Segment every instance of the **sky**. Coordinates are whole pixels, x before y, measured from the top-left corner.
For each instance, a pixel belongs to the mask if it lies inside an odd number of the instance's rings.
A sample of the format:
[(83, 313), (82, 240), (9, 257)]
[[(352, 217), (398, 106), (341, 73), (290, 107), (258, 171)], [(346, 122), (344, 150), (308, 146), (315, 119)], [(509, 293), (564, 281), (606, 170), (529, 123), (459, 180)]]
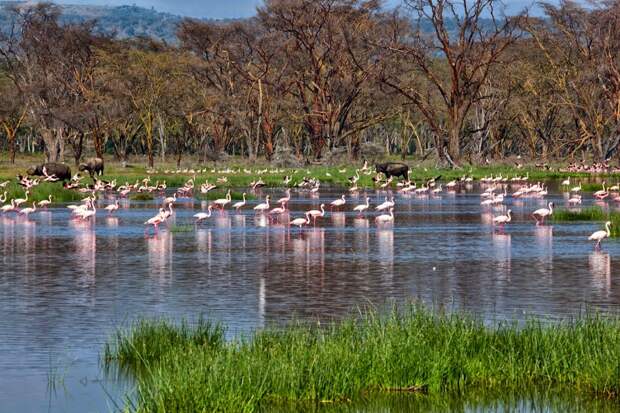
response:
[[(150, 8), (153, 7), (158, 11), (171, 13), (186, 16), (202, 18), (239, 18), (252, 16), (255, 12), (256, 6), (260, 4), (262, 0), (55, 0), (59, 3), (74, 4), (87, 4), (116, 6), (121, 5), (133, 5)], [(504, 0), (509, 12), (517, 12), (532, 4), (534, 0)], [(384, 0), (387, 6), (394, 6), (399, 4), (401, 0)]]

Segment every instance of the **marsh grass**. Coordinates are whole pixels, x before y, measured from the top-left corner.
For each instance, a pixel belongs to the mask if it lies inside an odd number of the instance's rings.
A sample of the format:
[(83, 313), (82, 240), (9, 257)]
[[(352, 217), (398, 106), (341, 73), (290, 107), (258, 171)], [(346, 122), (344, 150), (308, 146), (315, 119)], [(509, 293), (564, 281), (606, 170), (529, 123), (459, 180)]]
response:
[(566, 389), (572, 392), (614, 398), (620, 389), (620, 319), (594, 315), (559, 323), (547, 323), (533, 320), (521, 325), (511, 322), (488, 328), (481, 321), (467, 315), (435, 313), (416, 305), (400, 310), (394, 309), (383, 316), (371, 310), (343, 321), (319, 325), (296, 323), (284, 328), (272, 328), (258, 331), (252, 336), (225, 342), (223, 328), (203, 322), (194, 328), (183, 322), (180, 326), (164, 321), (142, 321), (119, 333), (104, 348), (103, 359), (106, 364), (114, 364), (133, 373), (137, 381), (136, 412), (255, 411), (271, 403), (332, 402), (353, 400), (372, 393), (398, 390), (427, 392), (431, 395), (461, 394), (478, 389), (505, 391), (523, 391), (529, 389)]
[[(64, 202), (70, 202), (82, 199), (86, 196), (76, 191), (65, 189), (61, 183), (57, 182), (45, 182), (38, 185), (31, 190), (28, 203), (30, 206), (32, 202), (38, 202), (47, 199), (51, 194), (53, 203)], [(8, 199), (19, 198), (23, 198), (25, 195), (25, 188), (19, 185), (15, 182), (11, 182), (5, 190), (7, 191)]]
[(561, 209), (555, 210), (551, 217), (554, 222), (601, 222), (601, 229), (603, 229), (605, 222), (610, 221), (612, 224), (610, 230), (611, 237), (614, 238), (620, 237), (620, 212), (612, 211), (605, 211), (599, 207), (590, 207), (586, 208), (573, 210), (569, 209)]
[(130, 200), (137, 201), (151, 201), (155, 199), (154, 195), (152, 193), (146, 192), (140, 192), (132, 194), (129, 197)]

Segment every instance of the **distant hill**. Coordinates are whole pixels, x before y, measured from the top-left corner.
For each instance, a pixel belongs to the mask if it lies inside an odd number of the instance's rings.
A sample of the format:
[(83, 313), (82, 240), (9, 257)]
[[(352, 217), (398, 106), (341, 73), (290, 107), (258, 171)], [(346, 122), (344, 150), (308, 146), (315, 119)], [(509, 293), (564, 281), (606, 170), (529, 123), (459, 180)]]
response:
[[(62, 10), (61, 22), (76, 23), (91, 20), (96, 20), (95, 30), (100, 33), (114, 35), (118, 38), (127, 38), (143, 36), (165, 41), (171, 43), (177, 43), (176, 30), (183, 17), (146, 8), (134, 6), (120, 6), (116, 7), (84, 5), (58, 5)], [(0, 30), (5, 29), (9, 23), (9, 18), (5, 7), (10, 4), (19, 4), (23, 2), (16, 2), (0, 1)]]

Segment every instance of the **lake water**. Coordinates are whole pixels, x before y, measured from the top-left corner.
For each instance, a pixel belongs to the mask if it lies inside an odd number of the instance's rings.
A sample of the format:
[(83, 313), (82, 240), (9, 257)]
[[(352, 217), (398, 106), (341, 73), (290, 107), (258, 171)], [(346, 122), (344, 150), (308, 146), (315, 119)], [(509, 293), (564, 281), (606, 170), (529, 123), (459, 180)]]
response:
[[(396, 195), (396, 215), (393, 227), (377, 228), (372, 215), (359, 219), (350, 209), (364, 200), (364, 193), (347, 198), (346, 212), (331, 213), (303, 232), (270, 221), (250, 211), (218, 213), (194, 229), (192, 215), (207, 206), (205, 201), (178, 200), (172, 222), (181, 230), (145, 234), (143, 222), (157, 212), (155, 202), (121, 202), (121, 208), (113, 217), (99, 209), (95, 223), (73, 222), (64, 206), (33, 214), (29, 219), (12, 215), (0, 217), (0, 412), (109, 412), (121, 405), (131, 385), (106, 376), (98, 364), (102, 346), (115, 329), (141, 317), (195, 318), (202, 314), (227, 324), (229, 336), (293, 319), (331, 319), (345, 316), (358, 306), (415, 300), (474, 312), (489, 321), (541, 317), (551, 320), (576, 316), (589, 308), (616, 312), (620, 307), (619, 258), (620, 244), (612, 240), (604, 242), (602, 252), (596, 252), (586, 236), (602, 227), (597, 223), (573, 223), (536, 226), (529, 213), (553, 200), (559, 208), (566, 205), (567, 195), (557, 193), (544, 199), (509, 199), (505, 202), (513, 212), (513, 221), (502, 234), (491, 227), (492, 218), (507, 207), (481, 208), (479, 186), (437, 196)], [(518, 397), (500, 402), (471, 400), (439, 410), (470, 411), (563, 411), (570, 401), (554, 402), (554, 397)], [(337, 411), (425, 411), (423, 399), (399, 398), (333, 409)], [(301, 212), (340, 197), (339, 189), (322, 189), (318, 196), (293, 191), (292, 217), (301, 217)], [(373, 205), (383, 202), (386, 192), (368, 192)], [(282, 196), (282, 190), (264, 190), (257, 197), (272, 193), (276, 199)], [(599, 401), (596, 409), (614, 408)], [(593, 407), (583, 400), (585, 412)], [(112, 201), (102, 198), (100, 206)]]

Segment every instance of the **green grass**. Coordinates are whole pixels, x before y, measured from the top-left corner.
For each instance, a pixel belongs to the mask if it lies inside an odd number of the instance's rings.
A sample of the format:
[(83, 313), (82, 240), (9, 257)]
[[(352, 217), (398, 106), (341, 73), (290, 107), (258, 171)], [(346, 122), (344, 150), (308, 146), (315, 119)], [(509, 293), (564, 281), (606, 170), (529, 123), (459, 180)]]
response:
[[(85, 195), (73, 190), (65, 189), (61, 183), (43, 182), (32, 189), (29, 198), (28, 204), (31, 205), (31, 202), (45, 200), (51, 195), (53, 203), (62, 202), (70, 202), (82, 199), (87, 195)], [(25, 189), (15, 181), (8, 184), (6, 188), (8, 199), (21, 198), (25, 198)], [(3, 189), (0, 193), (4, 193)]]
[(117, 334), (104, 349), (103, 358), (108, 366), (115, 365), (133, 374), (138, 382), (135, 401), (128, 401), (129, 410), (141, 412), (192, 412), (199, 411), (246, 412), (256, 411), (274, 403), (333, 402), (355, 400), (373, 393), (400, 390), (427, 392), (434, 397), (485, 391), (517, 391), (554, 389), (614, 399), (620, 390), (620, 319), (594, 315), (575, 320), (550, 324), (533, 320), (523, 325), (509, 323), (490, 328), (468, 315), (434, 313), (416, 305), (399, 311), (395, 309), (383, 315), (369, 311), (343, 321), (318, 326), (299, 323), (283, 328), (274, 328), (258, 331), (251, 337), (225, 341), (223, 328), (202, 321), (194, 328), (185, 323), (178, 326), (168, 321), (142, 321)]
[(610, 230), (611, 238), (615, 238), (620, 237), (620, 212), (612, 211), (605, 211), (599, 207), (590, 207), (586, 208), (573, 210), (567, 209), (558, 209), (553, 212), (551, 219), (556, 222), (588, 222), (595, 221), (601, 223), (601, 229), (604, 229), (605, 222), (610, 221), (612, 224)]
[(130, 200), (137, 201), (151, 201), (155, 199), (153, 194), (148, 192), (140, 192), (138, 193), (134, 193), (129, 196)]
[(172, 225), (169, 229), (171, 233), (184, 233), (193, 232), (195, 228), (191, 225)]

